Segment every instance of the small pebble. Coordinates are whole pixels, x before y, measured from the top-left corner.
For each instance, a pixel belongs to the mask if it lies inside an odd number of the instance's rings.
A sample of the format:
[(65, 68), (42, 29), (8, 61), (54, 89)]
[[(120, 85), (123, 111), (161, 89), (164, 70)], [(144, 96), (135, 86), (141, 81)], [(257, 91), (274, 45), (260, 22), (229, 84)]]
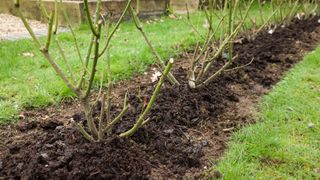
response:
[(48, 148), (53, 148), (55, 146), (52, 144), (45, 144), (44, 146)]
[(272, 30), (271, 28), (268, 32), (269, 34), (273, 34), (274, 32), (273, 28)]
[(62, 147), (66, 146), (66, 145), (63, 141), (59, 140), (55, 142), (57, 143), (56, 144)]
[(169, 129), (162, 131), (167, 134), (171, 134), (175, 131), (172, 129)]
[(60, 131), (61, 130), (65, 127), (63, 126), (57, 126), (55, 129)]
[(40, 153), (41, 157), (45, 159), (49, 159), (49, 157), (47, 153), (41, 153), (41, 155)]
[(23, 167), (24, 163), (20, 163), (17, 165), (17, 169), (20, 169), (20, 171)]

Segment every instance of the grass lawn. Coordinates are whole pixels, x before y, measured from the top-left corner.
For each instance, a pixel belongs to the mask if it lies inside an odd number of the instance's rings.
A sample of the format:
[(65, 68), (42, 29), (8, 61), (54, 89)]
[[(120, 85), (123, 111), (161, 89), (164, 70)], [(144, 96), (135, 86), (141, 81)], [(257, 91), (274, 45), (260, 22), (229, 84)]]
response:
[[(17, 119), (17, 115), (22, 108), (30, 108), (47, 106), (65, 99), (74, 97), (70, 91), (57, 76), (44, 58), (34, 46), (32, 40), (28, 39), (11, 42), (12, 41), (4, 41), (0, 42), (0, 123), (6, 123), (11, 122)], [(111, 45), (111, 55), (113, 75), (115, 81), (131, 77), (134, 74), (143, 72), (147, 67), (155, 62), (151, 52), (140, 34), (135, 28), (133, 23), (127, 22), (120, 26), (120, 30), (116, 34)], [(179, 18), (160, 17), (157, 21), (148, 22), (144, 22), (144, 27), (149, 37), (164, 59), (166, 59), (177, 54), (185, 49), (193, 46), (197, 41), (192, 28)], [(79, 70), (79, 60), (70, 33), (61, 33), (59, 38), (63, 45), (65, 51), (69, 62), (75, 71)], [(77, 38), (80, 43), (80, 50), (83, 55), (86, 53), (89, 39), (90, 39), (89, 28), (85, 26), (82, 26), (76, 30)], [(190, 20), (198, 27), (200, 31), (204, 30), (204, 13), (193, 13)], [(272, 9), (269, 3), (265, 4), (263, 13), (266, 17), (271, 15)], [(250, 10), (250, 16), (255, 18), (259, 12), (257, 4)], [(56, 60), (64, 69), (65, 67), (58, 53), (52, 53), (56, 56)], [(57, 46), (53, 45), (51, 52), (57, 51)], [(26, 53), (33, 54), (33, 57), (23, 55)], [(41, 38), (43, 42), (46, 39)], [(218, 18), (215, 22), (218, 23)], [(186, 19), (186, 17), (181, 18)]]
[(220, 171), (223, 175), (224, 179), (320, 179), (320, 78), (320, 46), (317, 50), (305, 56), (304, 61), (297, 65), (287, 74), (283, 81), (278, 84), (271, 93), (264, 97), (261, 104), (261, 110), (258, 116), (261, 121), (256, 124), (245, 128), (234, 134), (232, 142), (229, 145), (229, 149), (216, 167), (212, 169)]

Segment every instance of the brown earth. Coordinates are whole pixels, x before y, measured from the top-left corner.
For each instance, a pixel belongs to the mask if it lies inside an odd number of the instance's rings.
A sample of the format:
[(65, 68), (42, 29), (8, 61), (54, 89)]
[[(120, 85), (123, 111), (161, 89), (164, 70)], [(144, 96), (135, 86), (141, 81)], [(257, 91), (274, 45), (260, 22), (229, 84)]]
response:
[[(244, 38), (241, 42), (236, 43), (234, 48), (239, 57), (233, 66), (235, 67), (247, 64), (254, 58), (253, 62), (243, 68), (227, 72), (206, 87), (198, 90), (189, 89), (186, 80), (187, 56), (181, 56), (173, 71), (176, 76), (183, 84), (178, 87), (171, 87), (167, 84), (162, 90), (150, 114), (150, 123), (143, 127), (132, 137), (128, 139), (120, 139), (115, 136), (109, 138), (102, 142), (93, 144), (86, 141), (71, 124), (69, 120), (83, 121), (83, 115), (80, 111), (78, 102), (70, 102), (42, 109), (24, 111), (21, 115), (21, 119), (17, 125), (6, 126), (0, 127), (0, 176), (9, 179), (136, 179), (158, 179), (192, 177), (197, 178), (201, 177), (203, 171), (220, 157), (226, 148), (226, 144), (232, 132), (247, 124), (255, 122), (252, 114), (255, 110), (258, 99), (275, 85), (286, 71), (299, 61), (304, 53), (313, 49), (320, 37), (320, 25), (317, 17), (307, 20), (295, 21), (287, 27), (279, 27), (272, 35), (265, 32), (260, 33), (255, 40), (250, 41)], [(115, 100), (120, 102), (121, 97), (128, 88), (130, 92), (129, 96), (130, 110), (120, 123), (113, 130), (116, 135), (132, 126), (139, 114), (143, 105), (143, 100), (151, 94), (154, 84), (150, 83), (150, 71), (145, 75), (136, 77), (129, 81), (120, 83), (115, 91)], [(121, 103), (113, 106), (113, 112), (121, 111)], [(215, 172), (216, 177), (221, 175)]]

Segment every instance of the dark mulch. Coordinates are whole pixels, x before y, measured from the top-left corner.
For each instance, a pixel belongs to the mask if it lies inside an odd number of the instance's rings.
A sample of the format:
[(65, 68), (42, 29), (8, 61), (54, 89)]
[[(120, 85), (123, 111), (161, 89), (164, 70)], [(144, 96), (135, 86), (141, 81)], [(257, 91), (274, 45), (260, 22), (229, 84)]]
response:
[[(182, 56), (174, 69), (174, 73), (183, 84), (178, 87), (171, 87), (167, 85), (162, 90), (150, 114), (151, 122), (141, 129), (132, 137), (128, 139), (119, 139), (113, 136), (100, 143), (92, 144), (86, 141), (70, 123), (70, 117), (79, 122), (83, 120), (83, 116), (79, 111), (78, 102), (67, 103), (43, 109), (25, 111), (21, 116), (22, 120), (14, 127), (1, 127), (0, 160), (0, 177), (16, 179), (111, 179), (128, 179), (173, 178), (188, 176), (197, 177), (210, 160), (216, 160), (224, 151), (228, 140), (232, 132), (242, 126), (252, 122), (249, 109), (253, 108), (258, 98), (269, 90), (274, 84), (278, 82), (286, 71), (301, 59), (304, 52), (312, 50), (318, 41), (320, 33), (318, 18), (314, 18), (309, 20), (295, 21), (289, 26), (284, 28), (280, 27), (272, 35), (265, 32), (260, 33), (255, 40), (251, 41), (244, 39), (234, 46), (235, 52), (239, 55), (239, 59), (234, 63), (234, 67), (246, 64), (254, 58), (253, 63), (241, 69), (224, 74), (206, 87), (198, 90), (189, 89), (186, 80), (186, 57)], [(143, 105), (143, 98), (149, 96), (154, 84), (149, 83), (148, 75), (136, 77), (115, 90), (120, 94), (128, 87), (130, 91), (129, 100), (131, 107), (121, 123), (113, 129), (116, 134), (132, 126), (139, 114)], [(119, 111), (121, 107), (121, 103), (113, 107), (114, 112)]]

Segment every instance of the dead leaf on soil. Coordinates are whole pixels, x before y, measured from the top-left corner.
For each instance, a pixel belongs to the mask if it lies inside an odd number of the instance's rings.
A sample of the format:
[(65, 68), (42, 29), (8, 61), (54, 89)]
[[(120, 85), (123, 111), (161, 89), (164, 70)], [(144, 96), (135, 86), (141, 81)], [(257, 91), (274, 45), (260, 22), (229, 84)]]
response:
[(174, 14), (170, 14), (168, 17), (172, 19), (177, 19), (177, 18)]
[(21, 56), (28, 57), (34, 57), (34, 54), (30, 52), (25, 52), (21, 54), (23, 55)]
[(162, 73), (155, 69), (154, 68), (154, 72), (151, 77), (151, 81), (154, 82), (158, 81), (159, 77), (163, 74)]

